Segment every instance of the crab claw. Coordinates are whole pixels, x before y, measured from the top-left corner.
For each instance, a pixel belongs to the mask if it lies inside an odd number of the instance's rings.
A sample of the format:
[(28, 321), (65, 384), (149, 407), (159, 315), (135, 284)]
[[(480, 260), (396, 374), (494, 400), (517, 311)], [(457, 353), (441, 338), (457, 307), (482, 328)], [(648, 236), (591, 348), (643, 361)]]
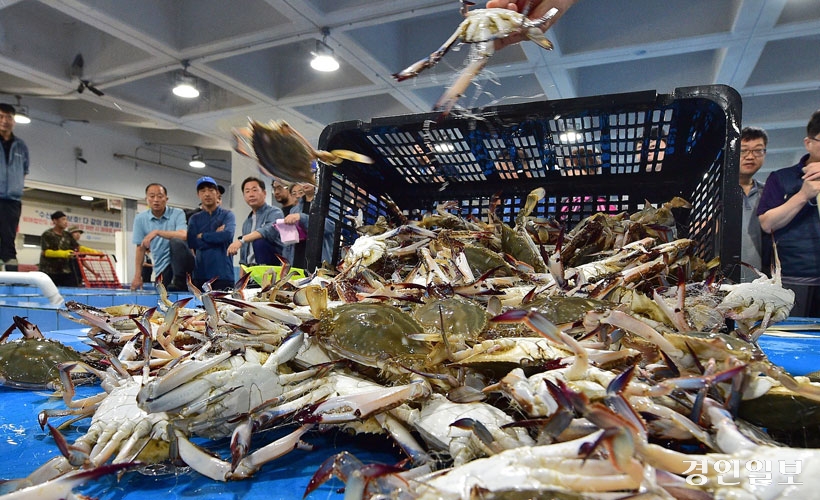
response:
[(239, 460), (235, 465), (224, 461), (206, 452), (189, 441), (187, 437), (181, 430), (174, 428), (173, 437), (179, 456), (189, 466), (201, 474), (214, 480), (223, 481), (248, 478), (261, 468), (264, 464), (282, 456), (303, 445), (300, 439), (302, 435), (310, 429), (313, 425), (303, 425), (298, 429)]
[(307, 423), (338, 423), (364, 419), (376, 413), (391, 409), (406, 401), (429, 395), (431, 390), (429, 384), (421, 379), (402, 386), (388, 387), (365, 391), (350, 395), (332, 397), (322, 402), (307, 407), (297, 413), (294, 417), (295, 421)]
[(574, 338), (560, 330), (560, 329), (540, 313), (536, 311), (520, 310), (511, 310), (491, 319), (492, 322), (509, 323), (513, 323), (522, 322), (535, 332), (553, 342), (560, 345), (569, 347), (575, 355), (575, 359), (571, 368), (566, 374), (567, 380), (575, 380), (582, 377), (588, 368), (589, 363), (588, 354), (585, 348), (578, 343)]
[(504, 324), (523, 323), (535, 332), (560, 345), (564, 345), (564, 341), (560, 335), (560, 331), (556, 326), (540, 313), (523, 309), (517, 309), (508, 311), (490, 319), (491, 322)]
[[(396, 492), (397, 481), (388, 478), (397, 478), (396, 474), (403, 472), (401, 468), (383, 464), (365, 464), (349, 452), (344, 451), (336, 455), (329, 457), (319, 468), (311, 478), (303, 496), (305, 498), (334, 475), (345, 482), (345, 497), (356, 498), (361, 498), (379, 496), (374, 493)], [(373, 491), (374, 485), (378, 491)], [(407, 483), (402, 480), (403, 486)]]
[(747, 367), (744, 363), (724, 371), (710, 375), (706, 375), (695, 377), (683, 377), (665, 380), (649, 388), (646, 395), (653, 396), (661, 396), (666, 395), (677, 389), (690, 390), (700, 389), (707, 386), (727, 381), (731, 379), (741, 372)]
[(88, 463), (89, 455), (85, 450), (69, 445), (64, 436), (56, 428), (49, 424), (47, 424), (50, 432), (61, 453), (73, 467), (79, 467)]
[(249, 414), (237, 425), (232, 434), (230, 447), (232, 460), (231, 463), (231, 472), (235, 471), (239, 465), (242, 459), (244, 459), (250, 447), (251, 435), (253, 428), (253, 422)]
[(616, 468), (633, 476), (636, 480), (640, 480), (642, 467), (632, 458), (636, 450), (635, 438), (645, 436), (645, 432), (640, 423), (636, 423), (632, 419), (621, 415), (605, 405), (600, 403), (591, 403), (586, 395), (574, 391), (568, 388), (560, 379), (557, 385), (565, 398), (570, 401), (575, 410), (588, 420), (604, 430), (594, 443), (582, 449), (587, 459), (602, 444), (607, 450), (610, 460)]
[(611, 461), (616, 468), (624, 472), (629, 472), (629, 467), (632, 457), (635, 452), (635, 443), (632, 433), (624, 428), (613, 427), (604, 430), (594, 444), (587, 449), (585, 458), (589, 458), (594, 450), (603, 445), (607, 451)]
[(466, 417), (457, 420), (451, 423), (450, 426), (465, 430), (471, 430), (480, 441), (486, 446), (492, 450), (499, 451), (494, 444), (495, 440), (491, 433), (484, 424), (472, 418)]

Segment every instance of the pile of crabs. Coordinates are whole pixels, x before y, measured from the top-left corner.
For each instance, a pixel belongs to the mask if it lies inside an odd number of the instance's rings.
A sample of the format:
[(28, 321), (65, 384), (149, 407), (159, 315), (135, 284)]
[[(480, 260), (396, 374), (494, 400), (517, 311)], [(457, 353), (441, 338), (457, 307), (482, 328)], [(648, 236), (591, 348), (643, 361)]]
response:
[[(777, 429), (787, 420), (777, 413), (817, 407), (820, 386), (771, 364), (754, 342), (768, 325), (787, 317), (793, 298), (774, 277), (731, 286), (716, 277), (716, 264), (696, 258), (694, 241), (677, 238), (672, 211), (687, 204), (680, 199), (630, 215), (593, 215), (567, 233), (557, 224), (528, 217), (543, 193), (535, 190), (511, 228), (488, 214), (484, 221), (459, 218), (456, 205), (446, 204), (420, 221), (392, 228), (385, 222), (365, 228), (336, 269), (321, 269), (306, 279), (290, 280), (287, 265), (278, 280), (266, 275), (263, 288), (246, 289), (241, 279), (233, 293), (189, 288), (202, 307), (188, 308), (191, 297), (171, 303), (164, 293), (157, 307), (122, 306), (105, 310), (68, 302), (64, 314), (88, 326), (93, 353), (58, 362), (56, 374), (39, 382), (64, 400), (63, 409), (42, 411), (38, 419), (62, 453), (26, 477), (1, 486), (9, 497), (71, 486), (95, 474), (174, 461), (217, 481), (239, 480), (277, 470), (276, 459), (309, 444), (314, 433), (332, 430), (390, 436), (401, 450), (392, 464), (364, 464), (349, 452), (330, 456), (305, 487), (306, 495), (333, 476), (343, 479), (350, 497), (431, 498), (489, 498), (512, 494), (545, 497), (619, 498), (642, 494), (659, 498), (775, 498), (801, 494), (817, 482), (815, 450), (779, 445), (759, 428)], [(75, 398), (74, 385), (92, 376), (101, 382), (98, 394)], [(231, 438), (229, 458), (202, 450), (203, 441)], [(801, 464), (799, 479), (778, 473), (778, 463)], [(61, 430), (79, 426), (86, 432), (72, 443), (63, 438)], [(755, 476), (761, 464), (775, 464), (767, 482)], [(31, 337), (38, 329), (18, 318), (17, 326)], [(282, 431), (272, 441), (264, 431), (274, 428)]]

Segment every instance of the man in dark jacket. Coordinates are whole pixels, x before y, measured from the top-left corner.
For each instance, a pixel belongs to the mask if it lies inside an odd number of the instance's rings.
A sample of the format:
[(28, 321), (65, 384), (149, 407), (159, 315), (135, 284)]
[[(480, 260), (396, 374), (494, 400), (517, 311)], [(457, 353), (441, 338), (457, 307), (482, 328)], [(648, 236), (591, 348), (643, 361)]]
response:
[(782, 269), (782, 286), (795, 291), (795, 305), (791, 312), (792, 316), (820, 317), (820, 215), (818, 211), (818, 196), (820, 192), (820, 110), (816, 110), (807, 125), (807, 135), (804, 139), (804, 145), (808, 153), (802, 157), (796, 165), (775, 171), (768, 177), (758, 205), (758, 212), (761, 229), (766, 233), (773, 234)]
[(21, 202), (25, 177), (29, 172), (29, 152), (25, 142), (13, 134), (15, 110), (12, 105), (0, 103), (0, 141), (3, 150), (0, 156), (0, 187), (0, 265), (5, 264), (5, 271), (17, 271), (18, 266), (15, 240), (21, 212)]
[(187, 239), (189, 248), (195, 253), (195, 265), (192, 282), (200, 289), (205, 282), (215, 279), (211, 286), (212, 289), (224, 290), (232, 287), (235, 283), (233, 264), (227, 252), (228, 247), (232, 241), (235, 229), (235, 216), (231, 211), (221, 207), (219, 186), (213, 178), (206, 176), (197, 181), (197, 192), (203, 210), (191, 216), (188, 225)]
[(234, 255), (238, 252), (240, 256), (239, 263), (244, 266), (263, 265), (280, 265), (277, 255), (282, 255), (283, 248), (278, 231), (274, 226), (277, 220), (285, 218), (282, 210), (267, 203), (267, 195), (264, 181), (255, 177), (248, 177), (243, 181), (242, 186), (244, 200), (252, 210), (243, 224), (241, 236), (228, 247), (228, 255)]

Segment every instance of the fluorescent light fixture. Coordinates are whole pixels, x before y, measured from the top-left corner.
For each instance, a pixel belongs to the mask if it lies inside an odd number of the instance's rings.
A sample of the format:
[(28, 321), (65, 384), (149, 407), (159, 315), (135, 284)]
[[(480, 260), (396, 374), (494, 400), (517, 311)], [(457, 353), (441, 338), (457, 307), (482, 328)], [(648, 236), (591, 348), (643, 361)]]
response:
[(334, 56), (333, 50), (327, 45), (326, 40), (329, 33), (329, 28), (322, 28), (322, 40), (316, 40), (316, 48), (315, 52), (310, 52), (313, 57), (310, 63), (311, 67), (315, 70), (323, 72), (332, 72), (338, 70), (340, 66), (339, 63)]
[(85, 201), (93, 201), (94, 199), (94, 197), (87, 195), (82, 195), (80, 198)]
[(455, 151), (455, 148), (453, 144), (448, 142), (438, 143), (434, 144), (433, 148), (435, 152), (440, 153), (451, 153)]

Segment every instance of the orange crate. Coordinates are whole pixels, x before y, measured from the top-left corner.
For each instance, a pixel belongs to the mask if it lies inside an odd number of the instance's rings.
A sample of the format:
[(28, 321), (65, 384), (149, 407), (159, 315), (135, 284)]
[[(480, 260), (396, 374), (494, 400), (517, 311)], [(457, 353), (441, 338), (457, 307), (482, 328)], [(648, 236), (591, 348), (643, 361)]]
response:
[(90, 288), (119, 288), (121, 285), (119, 281), (114, 267), (109, 256), (102, 254), (76, 254), (75, 256), (82, 281), (84, 285)]

